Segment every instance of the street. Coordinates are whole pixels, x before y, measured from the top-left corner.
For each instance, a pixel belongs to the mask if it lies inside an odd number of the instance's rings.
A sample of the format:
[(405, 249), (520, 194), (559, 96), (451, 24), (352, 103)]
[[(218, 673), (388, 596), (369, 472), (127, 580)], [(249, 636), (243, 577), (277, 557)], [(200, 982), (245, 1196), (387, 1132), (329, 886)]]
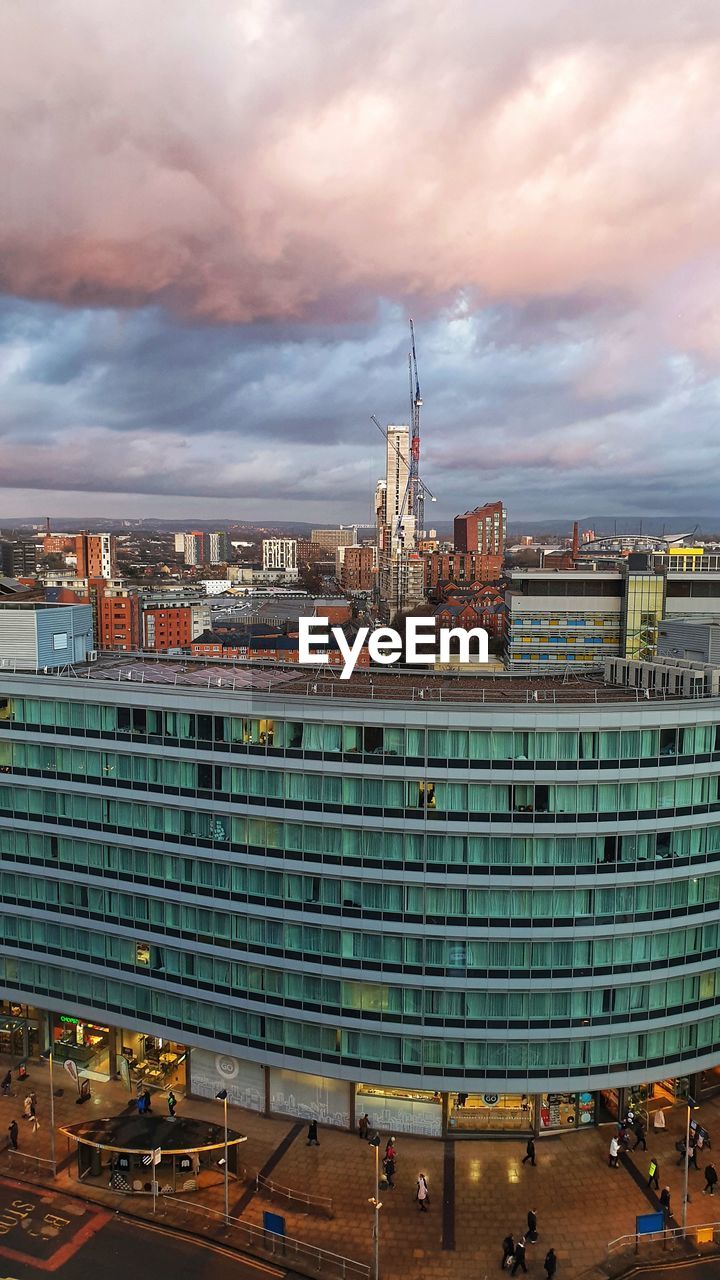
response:
[(52, 1272), (64, 1280), (86, 1280), (88, 1274), (103, 1275), (103, 1280), (126, 1280), (129, 1274), (186, 1280), (285, 1280), (286, 1271), (254, 1259), (245, 1259), (224, 1246), (204, 1240), (193, 1241), (164, 1226), (125, 1219), (66, 1196), (53, 1194), (4, 1178), (0, 1180), (0, 1280), (38, 1280), (43, 1273)]

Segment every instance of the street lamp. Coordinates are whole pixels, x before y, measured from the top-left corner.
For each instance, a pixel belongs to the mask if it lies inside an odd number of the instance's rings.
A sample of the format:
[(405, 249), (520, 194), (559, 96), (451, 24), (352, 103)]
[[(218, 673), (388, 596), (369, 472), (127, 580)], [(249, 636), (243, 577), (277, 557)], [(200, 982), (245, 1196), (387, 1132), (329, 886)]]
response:
[(41, 1057), (49, 1062), (50, 1110), (50, 1137), (51, 1159), (53, 1177), (57, 1177), (55, 1122), (54, 1099), (53, 1064), (53, 1056), (52, 1047), (50, 1047), (41, 1053)]
[(375, 1154), (375, 1196), (369, 1198), (369, 1202), (374, 1208), (374, 1280), (379, 1280), (379, 1214), (382, 1204), (379, 1200), (379, 1156), (380, 1136), (376, 1132), (368, 1141), (370, 1146), (374, 1148)]
[(223, 1089), (216, 1094), (216, 1099), (222, 1101), (224, 1105), (224, 1199), (225, 1221), (226, 1226), (229, 1226), (229, 1194), (228, 1171), (228, 1094), (226, 1089)]
[(686, 1119), (686, 1133), (685, 1148), (684, 1171), (684, 1183), (683, 1206), (682, 1223), (683, 1237), (685, 1236), (687, 1221), (688, 1189), (689, 1161), (690, 1125), (691, 1111), (700, 1109), (697, 1103), (688, 1092), (686, 1099), (687, 1112)]

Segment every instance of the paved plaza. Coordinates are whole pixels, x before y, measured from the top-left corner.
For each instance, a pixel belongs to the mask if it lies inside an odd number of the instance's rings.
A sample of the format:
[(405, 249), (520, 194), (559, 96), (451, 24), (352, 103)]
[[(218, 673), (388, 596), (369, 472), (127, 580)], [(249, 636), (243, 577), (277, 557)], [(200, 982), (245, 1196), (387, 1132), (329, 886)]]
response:
[[(649, 1158), (658, 1158), (660, 1186), (669, 1185), (674, 1219), (681, 1220), (683, 1171), (674, 1145), (685, 1129), (684, 1109), (667, 1110), (667, 1130), (648, 1134), (648, 1150), (625, 1156), (617, 1169), (608, 1168), (607, 1153), (612, 1127), (541, 1137), (537, 1142), (537, 1166), (523, 1165), (524, 1141), (503, 1138), (445, 1141), (398, 1136), (395, 1188), (381, 1191), (381, 1277), (386, 1280), (479, 1280), (499, 1270), (502, 1237), (523, 1231), (530, 1208), (537, 1213), (539, 1240), (527, 1250), (528, 1273), (544, 1276), (542, 1261), (549, 1246), (556, 1248), (559, 1280), (584, 1278), (605, 1258), (607, 1242), (634, 1230), (635, 1216), (658, 1207), (657, 1195), (646, 1187)], [(261, 1226), (263, 1210), (271, 1209), (285, 1217), (287, 1235), (355, 1260), (372, 1261), (372, 1209), (367, 1200), (374, 1193), (374, 1151), (348, 1132), (319, 1128), (320, 1146), (307, 1146), (306, 1125), (288, 1118), (268, 1118), (231, 1106), (228, 1123), (249, 1138), (241, 1149), (241, 1163), (252, 1177), (260, 1171), (280, 1185), (332, 1200), (332, 1213), (287, 1206), (253, 1190), (250, 1179), (230, 1183), (230, 1213)], [(14, 1080), (15, 1097), (0, 1098), (0, 1121), (4, 1134), (13, 1116), (19, 1125), (19, 1154), (0, 1157), (0, 1170), (19, 1179), (39, 1179), (66, 1193), (83, 1194), (99, 1205), (142, 1216), (152, 1214), (151, 1197), (120, 1197), (106, 1189), (81, 1187), (76, 1180), (74, 1155), (63, 1137), (57, 1139), (58, 1177), (53, 1185), (50, 1170), (24, 1158), (49, 1156), (49, 1096), (47, 1064), (31, 1064), (28, 1085), (37, 1092), (40, 1127), (35, 1134), (21, 1116), (26, 1087)], [(78, 1107), (72, 1082), (56, 1069), (56, 1125), (66, 1125), (123, 1112), (130, 1096), (119, 1082), (93, 1083), (91, 1101)], [(704, 1196), (702, 1171), (690, 1170), (690, 1224), (720, 1220), (720, 1196)], [(180, 1097), (178, 1112), (215, 1125), (222, 1122), (221, 1103)], [(696, 1116), (720, 1145), (720, 1102), (719, 1098), (703, 1106)], [(430, 1212), (421, 1215), (414, 1196), (418, 1172), (426, 1174), (430, 1190)], [(158, 1215), (185, 1226), (186, 1216), (181, 1206), (158, 1204)], [(218, 1211), (223, 1207), (223, 1186), (202, 1190), (203, 1203)], [(154, 1094), (154, 1110), (166, 1112), (164, 1093)], [(187, 1217), (188, 1229), (197, 1229), (198, 1220), (193, 1213)]]

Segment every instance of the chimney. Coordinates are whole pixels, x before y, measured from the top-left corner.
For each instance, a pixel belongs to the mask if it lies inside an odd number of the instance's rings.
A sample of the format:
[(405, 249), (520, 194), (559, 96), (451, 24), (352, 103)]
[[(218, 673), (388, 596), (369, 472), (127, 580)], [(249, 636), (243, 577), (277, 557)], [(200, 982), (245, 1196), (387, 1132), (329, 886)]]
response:
[(573, 562), (577, 559), (579, 552), (579, 534), (578, 521), (575, 521), (573, 525), (572, 550), (572, 558)]

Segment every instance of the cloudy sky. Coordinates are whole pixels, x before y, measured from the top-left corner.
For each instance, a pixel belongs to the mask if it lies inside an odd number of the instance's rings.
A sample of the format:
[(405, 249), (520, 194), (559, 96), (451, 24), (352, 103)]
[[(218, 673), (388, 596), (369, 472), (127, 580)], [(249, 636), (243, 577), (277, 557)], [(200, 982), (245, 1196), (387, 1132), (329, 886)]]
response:
[(423, 400), (423, 471), (442, 516), (502, 496), (512, 516), (718, 514), (720, 310), (720, 7), (715, 0), (508, 0), (177, 0), (5, 0), (0, 19), (0, 122), (4, 179), (0, 215), (0, 523), (25, 514), (224, 516), (230, 518), (367, 519), (384, 446), (369, 414), (394, 423), (407, 419), (408, 316), (415, 316)]

